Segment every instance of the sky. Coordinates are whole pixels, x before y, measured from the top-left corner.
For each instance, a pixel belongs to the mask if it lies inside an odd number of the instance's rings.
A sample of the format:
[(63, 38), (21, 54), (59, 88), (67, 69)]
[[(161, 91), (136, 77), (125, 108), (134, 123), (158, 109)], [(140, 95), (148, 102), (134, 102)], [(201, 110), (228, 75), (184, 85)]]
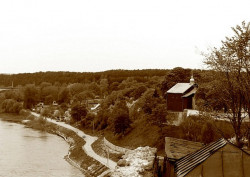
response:
[(0, 73), (25, 73), (45, 71), (64, 71), (87, 72), (95, 72), (116, 69), (170, 69), (176, 67), (204, 69), (202, 52), (206, 52), (208, 48), (220, 46), (225, 37), (234, 35), (231, 28), (241, 24), (242, 21), (250, 22), (250, 0), (244, 0), (233, 1), (223, 0), (177, 0), (173, 1), (167, 0), (122, 0), (10, 0), (6, 1), (0, 1)]

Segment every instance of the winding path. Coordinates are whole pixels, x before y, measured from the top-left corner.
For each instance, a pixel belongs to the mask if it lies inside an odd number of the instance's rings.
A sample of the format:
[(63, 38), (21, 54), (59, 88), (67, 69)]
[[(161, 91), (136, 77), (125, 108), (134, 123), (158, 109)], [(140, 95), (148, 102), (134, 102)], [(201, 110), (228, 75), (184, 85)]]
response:
[[(70, 125), (63, 122), (58, 122), (52, 119), (48, 118), (47, 117), (47, 121), (58, 125), (73, 131), (80, 137), (84, 139), (86, 142), (85, 144), (82, 148), (88, 156), (89, 156), (100, 162), (102, 164), (109, 168), (109, 169), (114, 170), (117, 165), (117, 163), (109, 159), (102, 157), (95, 153), (91, 146), (98, 138), (94, 136), (91, 136), (86, 134), (82, 131)], [(31, 112), (33, 115), (39, 117), (40, 115), (36, 113), (32, 112)]]

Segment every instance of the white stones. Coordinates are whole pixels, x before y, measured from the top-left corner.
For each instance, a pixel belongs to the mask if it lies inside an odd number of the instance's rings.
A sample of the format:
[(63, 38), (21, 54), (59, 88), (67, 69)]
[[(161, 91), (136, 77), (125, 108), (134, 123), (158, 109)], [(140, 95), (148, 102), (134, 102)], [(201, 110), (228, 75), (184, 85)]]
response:
[(149, 170), (152, 169), (153, 164), (154, 156), (157, 150), (156, 148), (152, 148), (147, 146), (145, 147), (138, 147), (137, 149), (126, 152), (126, 153), (118, 163), (119, 166), (115, 169), (111, 176), (114, 177), (138, 177), (142, 176), (142, 175), (145, 170)]

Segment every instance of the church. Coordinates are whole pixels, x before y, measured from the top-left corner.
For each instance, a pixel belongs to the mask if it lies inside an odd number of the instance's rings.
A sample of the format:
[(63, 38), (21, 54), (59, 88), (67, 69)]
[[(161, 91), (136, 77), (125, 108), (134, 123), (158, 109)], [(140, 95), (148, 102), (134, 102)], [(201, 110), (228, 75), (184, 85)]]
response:
[(171, 88), (166, 92), (167, 102), (167, 110), (171, 111), (182, 112), (185, 110), (183, 109), (194, 109), (195, 107), (195, 103), (194, 96), (198, 88), (198, 85), (196, 84), (194, 79), (192, 75), (189, 83), (178, 83)]

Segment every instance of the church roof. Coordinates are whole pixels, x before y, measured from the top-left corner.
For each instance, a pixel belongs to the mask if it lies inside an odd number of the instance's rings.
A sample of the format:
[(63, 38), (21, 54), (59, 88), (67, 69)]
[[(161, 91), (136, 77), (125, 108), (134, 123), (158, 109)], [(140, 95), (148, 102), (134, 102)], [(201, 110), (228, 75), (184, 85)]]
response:
[(167, 91), (167, 93), (183, 93), (193, 86), (193, 84), (187, 83), (177, 83), (177, 84), (172, 87), (172, 88)]

